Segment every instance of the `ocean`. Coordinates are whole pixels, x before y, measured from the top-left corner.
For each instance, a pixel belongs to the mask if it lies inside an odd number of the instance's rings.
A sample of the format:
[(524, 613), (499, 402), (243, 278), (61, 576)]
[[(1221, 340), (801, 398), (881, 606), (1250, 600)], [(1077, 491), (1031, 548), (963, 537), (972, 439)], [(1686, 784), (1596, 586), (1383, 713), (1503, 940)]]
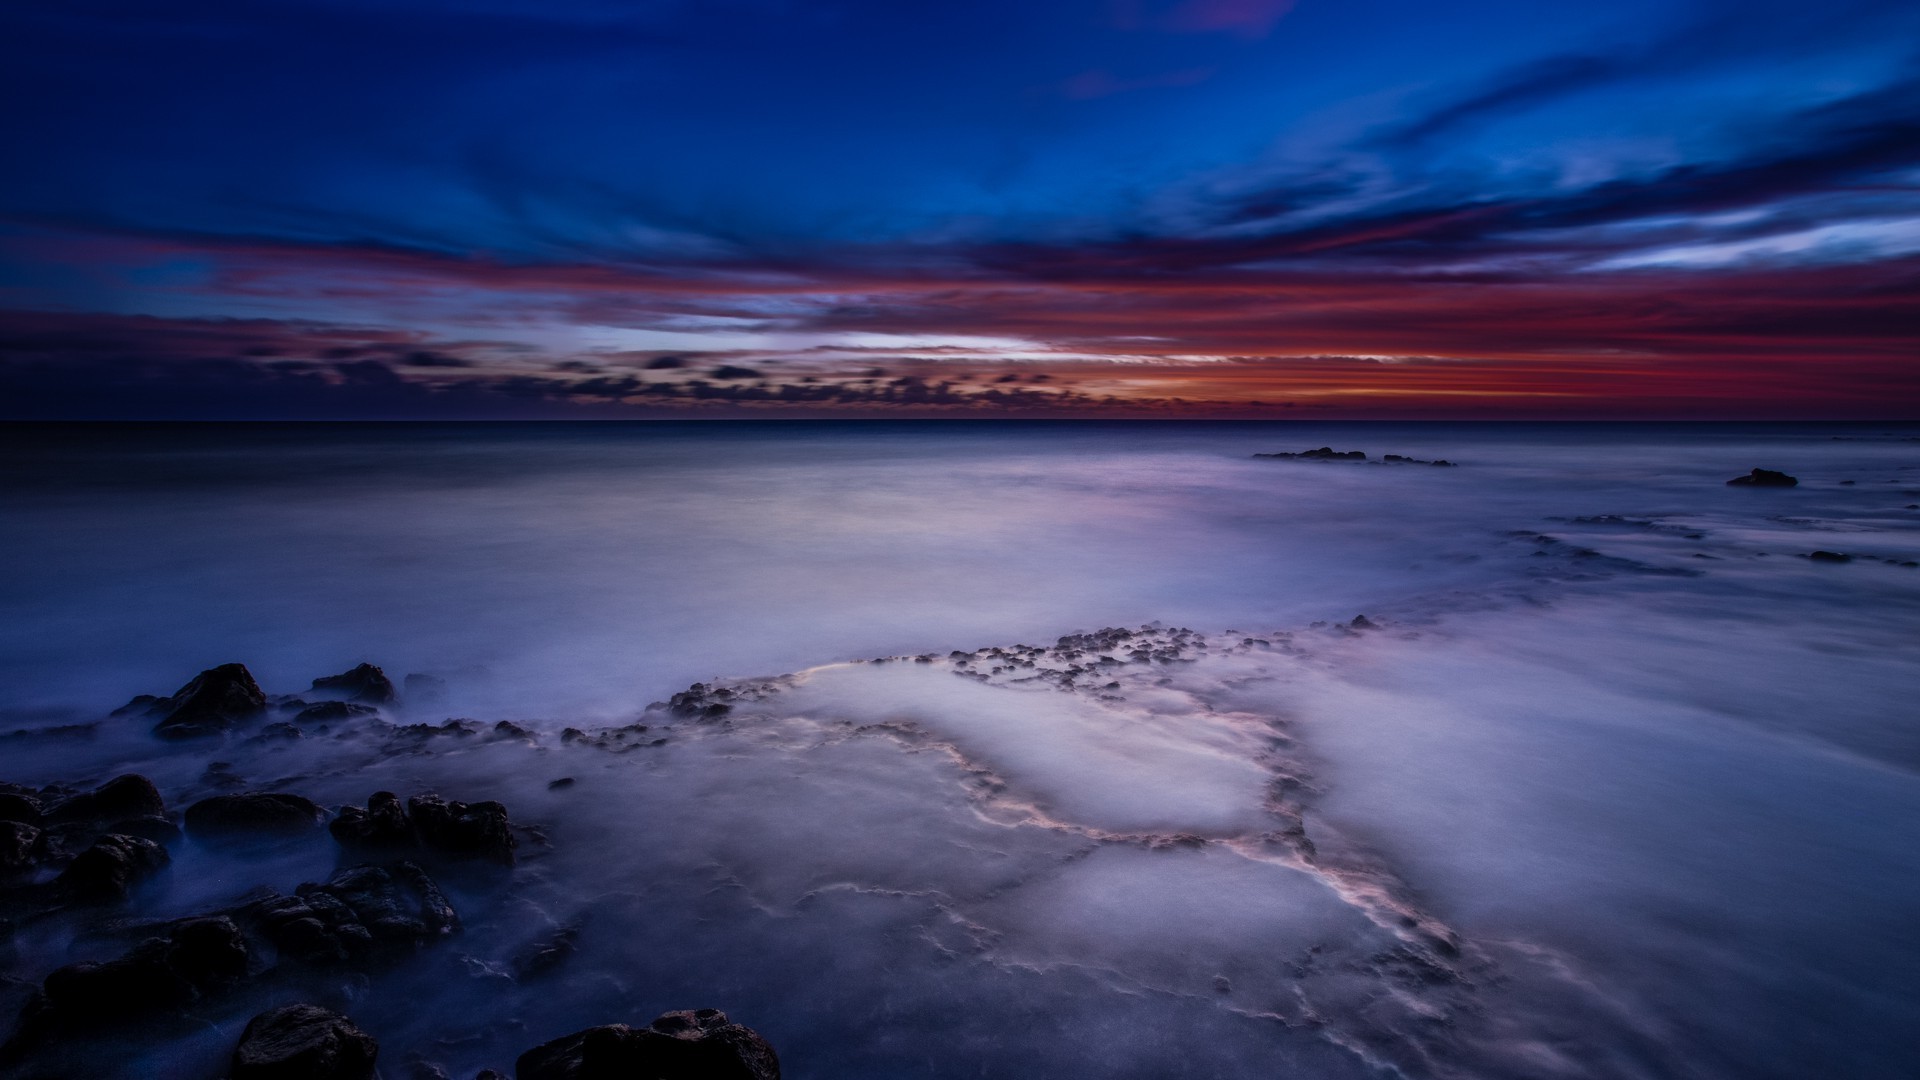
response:
[[(773, 1043), (787, 1077), (1912, 1077), (1920, 1062), (1920, 425), (870, 421), (588, 424), (13, 425), (0, 430), (0, 781), (88, 786), (125, 771), (151, 776), (173, 808), (234, 788), (294, 791), (334, 808), (383, 790), (502, 802), (525, 832), (511, 872), (443, 879), (464, 931), (400, 964), (307, 982), (378, 1038), (388, 1077), (430, 1064), (463, 1077), (571, 1030), (717, 1006)], [(364, 663), (430, 677), (381, 714), (270, 739), (248, 730), (178, 743), (113, 709), (224, 663), (244, 663), (270, 695)], [(322, 832), (244, 851), (187, 837), (122, 914), (155, 919), (218, 909), (258, 888), (324, 879), (344, 856)], [(218, 1076), (246, 1017), (293, 992), (270, 979), (200, 1008), (194, 1024), (55, 1053), (106, 1076)], [(6, 957), (9, 1014), (52, 968), (118, 948), (63, 914), (19, 922)], [(572, 952), (537, 978), (515, 960), (559, 933)], [(1794, 487), (1728, 486), (1755, 467), (1792, 473)], [(1366, 460), (1256, 457), (1322, 448), (1366, 453)]]

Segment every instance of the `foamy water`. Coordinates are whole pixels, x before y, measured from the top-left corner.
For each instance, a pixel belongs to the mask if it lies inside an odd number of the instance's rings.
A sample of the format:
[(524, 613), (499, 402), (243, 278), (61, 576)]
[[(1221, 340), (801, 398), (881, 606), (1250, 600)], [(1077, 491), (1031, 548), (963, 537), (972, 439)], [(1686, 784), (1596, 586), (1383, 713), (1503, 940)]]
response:
[[(10, 739), (3, 779), (39, 784), (145, 771), (177, 806), (214, 791), (205, 763), (216, 755), (247, 781), (341, 804), (382, 788), (501, 800), (544, 833), (508, 882), (446, 882), (469, 927), (459, 940), (349, 992), (387, 1063), (418, 1053), (466, 1076), (566, 1030), (714, 1004), (768, 1035), (791, 1076), (1910, 1076), (1920, 1063), (1920, 728), (1910, 707), (1919, 667), (1920, 455), (1914, 428), (947, 424), (104, 430), (10, 432), (0, 544), (5, 729), (92, 722), (136, 693), (169, 693), (200, 668), (240, 660), (274, 693), (364, 661), (448, 679), (446, 702), (405, 704), (391, 720), (514, 719), (532, 740), (433, 739), (404, 754), (370, 730), (283, 743), (159, 744), (125, 719), (71, 737)], [(251, 888), (323, 877), (338, 855), (326, 836), (245, 858), (187, 843), (140, 903), (157, 914), (208, 910)], [(130, 1058), (131, 1076), (166, 1061), (212, 1074), (257, 1000), (239, 998), (195, 1034)], [(709, 724), (645, 709), (698, 679), (738, 689), (734, 711)], [(516, 979), (511, 958), (561, 925), (579, 928), (579, 954), (545, 982)], [(1252, 459), (1321, 445), (1458, 461), (1459, 468)], [(25, 935), (13, 973), (32, 980), (74, 953), (69, 927)], [(557, 733), (639, 721), (649, 737), (616, 754)], [(1054, 647), (1061, 635), (1133, 626), (1124, 648)], [(1788, 491), (1724, 486), (1756, 465), (1800, 476)]]

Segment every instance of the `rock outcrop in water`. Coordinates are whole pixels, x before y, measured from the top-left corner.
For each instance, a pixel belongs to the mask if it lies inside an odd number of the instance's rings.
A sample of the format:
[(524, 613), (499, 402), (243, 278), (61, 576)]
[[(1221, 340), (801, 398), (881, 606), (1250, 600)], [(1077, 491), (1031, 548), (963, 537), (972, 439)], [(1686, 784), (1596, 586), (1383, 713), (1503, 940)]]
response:
[(1727, 486), (1778, 487), (1793, 487), (1798, 485), (1797, 478), (1779, 471), (1765, 469), (1756, 467), (1749, 474), (1734, 478), (1726, 482)]
[(260, 715), (266, 709), (266, 697), (244, 664), (232, 663), (205, 670), (169, 698), (151, 700), (142, 711), (147, 715), (160, 717), (154, 733), (166, 738), (188, 738), (219, 733)]
[(375, 705), (386, 705), (396, 700), (397, 695), (393, 684), (381, 668), (369, 663), (363, 663), (348, 671), (337, 675), (317, 678), (311, 684), (312, 691), (342, 695), (345, 700)]
[(1336, 451), (1327, 445), (1320, 448), (1299, 452), (1255, 453), (1254, 458), (1335, 461), (1366, 461), (1368, 456), (1365, 452), (1356, 450), (1343, 452)]
[(492, 801), (472, 803), (444, 800), (435, 793), (411, 797), (403, 810), (397, 794), (383, 791), (372, 794), (366, 807), (344, 806), (328, 828), (343, 847), (380, 851), (425, 850), (455, 857), (484, 859), (510, 865), (515, 861), (515, 840), (504, 804)]
[(214, 796), (195, 803), (186, 810), (184, 819), (187, 831), (198, 838), (219, 839), (236, 839), (296, 835), (318, 828), (325, 815), (322, 808), (302, 796), (286, 793), (249, 792)]
[(376, 1040), (359, 1029), (347, 1017), (313, 1004), (289, 1004), (255, 1016), (248, 1024), (233, 1055), (230, 1080), (373, 1080), (378, 1047)]
[(750, 1028), (732, 1022), (715, 1008), (666, 1013), (641, 1030), (617, 1024), (591, 1028), (548, 1042), (520, 1056), (514, 1073), (519, 1080), (595, 1080), (630, 1077), (652, 1080), (779, 1080), (778, 1058), (770, 1044)]
[(1377, 462), (1371, 461), (1365, 452), (1357, 450), (1341, 452), (1326, 446), (1320, 448), (1298, 452), (1257, 453), (1251, 456), (1257, 459), (1283, 459), (1296, 460), (1366, 462), (1374, 464), (1409, 464), (1445, 467), (1455, 467), (1455, 463), (1444, 459), (1427, 460), (1399, 454), (1387, 454)]

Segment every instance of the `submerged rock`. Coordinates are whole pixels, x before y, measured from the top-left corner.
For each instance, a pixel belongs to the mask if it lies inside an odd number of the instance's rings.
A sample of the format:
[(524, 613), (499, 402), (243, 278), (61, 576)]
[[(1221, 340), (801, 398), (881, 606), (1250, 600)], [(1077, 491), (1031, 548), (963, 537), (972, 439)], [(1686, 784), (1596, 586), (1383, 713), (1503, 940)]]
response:
[(1825, 550), (1815, 550), (1807, 556), (1810, 560), (1819, 562), (1842, 563), (1851, 562), (1853, 557), (1849, 554)]
[(1755, 467), (1748, 475), (1734, 478), (1726, 482), (1727, 486), (1797, 487), (1798, 479), (1782, 472)]
[(310, 689), (344, 695), (347, 700), (378, 705), (392, 703), (397, 696), (392, 682), (379, 667), (368, 663), (363, 663), (348, 671), (337, 675), (315, 678)]
[(230, 1072), (231, 1080), (373, 1080), (378, 1042), (342, 1015), (312, 1004), (291, 1004), (256, 1015), (247, 1025), (234, 1052)]
[(297, 834), (317, 828), (325, 816), (322, 808), (304, 797), (288, 793), (250, 792), (213, 796), (195, 803), (186, 810), (184, 817), (187, 830), (196, 836), (215, 838)]
[(617, 1025), (589, 1028), (536, 1047), (518, 1058), (515, 1073), (519, 1080), (593, 1080), (631, 1077), (652, 1080), (779, 1080), (778, 1056), (764, 1038), (749, 1028), (730, 1022), (724, 1013), (713, 1009), (665, 1013), (644, 1030)]

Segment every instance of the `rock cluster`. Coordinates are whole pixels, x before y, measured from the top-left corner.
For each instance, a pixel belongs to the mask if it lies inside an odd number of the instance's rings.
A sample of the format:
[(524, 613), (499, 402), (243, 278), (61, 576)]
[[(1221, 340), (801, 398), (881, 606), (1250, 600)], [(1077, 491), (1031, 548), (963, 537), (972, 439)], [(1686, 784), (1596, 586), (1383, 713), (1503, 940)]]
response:
[(372, 794), (366, 807), (344, 806), (328, 828), (343, 847), (390, 851), (424, 850), (449, 856), (485, 859), (512, 865), (516, 843), (504, 805), (493, 801), (470, 803), (444, 800), (435, 793), (409, 797), (404, 808), (396, 794), (383, 791)]
[(1358, 450), (1346, 451), (1336, 451), (1327, 445), (1319, 448), (1298, 452), (1256, 453), (1252, 456), (1257, 459), (1280, 459), (1318, 461), (1345, 461), (1395, 465), (1408, 464), (1448, 467), (1455, 467), (1455, 463), (1444, 459), (1421, 459), (1399, 454), (1386, 454), (1377, 462), (1372, 462), (1366, 453)]

